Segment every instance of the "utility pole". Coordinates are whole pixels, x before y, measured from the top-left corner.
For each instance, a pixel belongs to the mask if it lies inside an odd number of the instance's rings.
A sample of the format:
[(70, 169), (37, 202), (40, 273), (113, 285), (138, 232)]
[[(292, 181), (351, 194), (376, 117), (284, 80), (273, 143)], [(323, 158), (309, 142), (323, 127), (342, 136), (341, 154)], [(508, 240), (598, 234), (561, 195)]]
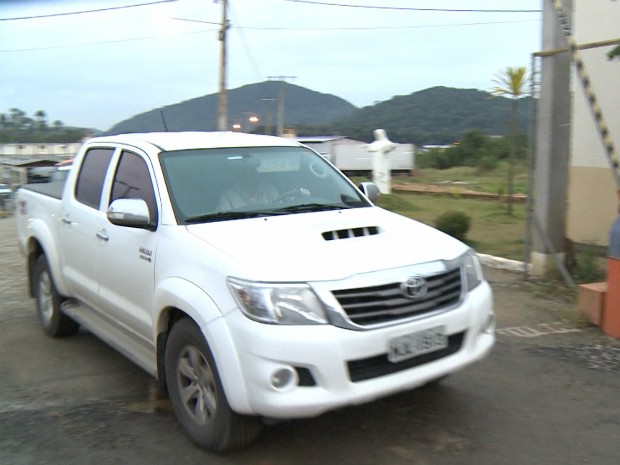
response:
[(219, 32), (220, 50), (219, 84), (217, 115), (217, 129), (220, 131), (225, 131), (228, 129), (227, 114), (227, 99), (226, 78), (227, 56), (227, 31), (229, 27), (227, 16), (227, 4), (228, 0), (222, 0), (222, 16), (221, 27)]
[(280, 87), (278, 103), (278, 111), (277, 134), (278, 136), (282, 136), (284, 132), (284, 127), (285, 89), (285, 79), (295, 79), (296, 76), (282, 76), (268, 76), (269, 79), (276, 80), (280, 80)]
[(279, 99), (269, 98), (261, 98), (260, 100), (264, 102), (266, 102), (265, 105), (265, 116), (266, 114), (265, 123), (265, 134), (270, 135), (271, 135), (271, 128), (272, 118), (271, 103), (269, 102), (276, 101)]

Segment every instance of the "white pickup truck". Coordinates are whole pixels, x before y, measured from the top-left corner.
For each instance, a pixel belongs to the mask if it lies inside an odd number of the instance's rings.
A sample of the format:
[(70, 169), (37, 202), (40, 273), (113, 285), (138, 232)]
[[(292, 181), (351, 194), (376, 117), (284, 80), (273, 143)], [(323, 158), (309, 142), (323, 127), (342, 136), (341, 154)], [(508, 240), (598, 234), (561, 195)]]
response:
[(493, 346), (495, 322), (490, 285), (484, 280), (476, 254), (464, 244), (432, 228), (372, 205), (379, 192), (373, 183), (362, 183), (359, 189), (316, 152), (292, 140), (244, 133), (186, 133), (133, 134), (93, 138), (82, 145), (66, 183), (25, 186), (18, 191), (17, 216), (19, 247), (27, 261), (30, 288), (44, 330), (53, 337), (73, 335), (82, 325), (158, 379), (161, 390), (169, 395), (177, 417), (192, 439), (204, 447), (216, 451), (244, 446), (257, 437), (265, 420), (314, 416), (339, 407), (361, 403), (432, 382), (483, 358)]

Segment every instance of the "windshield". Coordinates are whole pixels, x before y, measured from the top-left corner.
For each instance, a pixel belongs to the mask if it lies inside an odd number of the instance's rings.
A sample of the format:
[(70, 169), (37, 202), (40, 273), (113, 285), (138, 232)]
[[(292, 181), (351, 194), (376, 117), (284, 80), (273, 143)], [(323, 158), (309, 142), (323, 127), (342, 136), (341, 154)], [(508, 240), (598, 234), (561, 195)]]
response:
[(371, 205), (343, 175), (316, 153), (304, 147), (247, 147), (235, 148), (200, 149), (164, 152), (160, 153), (160, 160), (171, 201), (179, 224), (187, 224), (338, 209), (366, 207)]

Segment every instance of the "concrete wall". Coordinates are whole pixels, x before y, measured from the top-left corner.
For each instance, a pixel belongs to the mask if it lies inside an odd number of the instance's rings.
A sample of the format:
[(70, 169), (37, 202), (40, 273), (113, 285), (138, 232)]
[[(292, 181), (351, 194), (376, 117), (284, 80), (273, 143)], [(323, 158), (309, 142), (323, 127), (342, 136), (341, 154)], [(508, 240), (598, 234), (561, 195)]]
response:
[[(618, 207), (617, 189), (600, 136), (579, 78), (573, 73), (573, 92), (570, 171), (568, 195), (567, 230), (568, 238), (579, 243), (593, 243), (601, 245), (607, 245), (609, 227), (617, 215)], [(581, 55), (617, 151), (620, 150), (620, 60), (610, 61), (606, 55), (612, 46), (580, 50)], [(576, 41), (579, 45), (619, 38), (618, 27), (620, 23), (620, 2), (581, 0), (574, 0), (573, 27)]]

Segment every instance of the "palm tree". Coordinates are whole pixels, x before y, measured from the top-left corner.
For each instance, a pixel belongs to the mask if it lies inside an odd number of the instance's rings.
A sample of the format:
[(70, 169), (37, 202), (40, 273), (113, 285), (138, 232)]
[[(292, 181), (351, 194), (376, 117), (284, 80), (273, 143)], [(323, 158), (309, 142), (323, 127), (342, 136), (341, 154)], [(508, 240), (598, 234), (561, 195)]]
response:
[(511, 216), (513, 212), (513, 199), (515, 140), (517, 125), (517, 120), (518, 100), (525, 95), (526, 79), (526, 67), (508, 67), (503, 71), (495, 76), (494, 82), (498, 85), (491, 90), (492, 94), (496, 96), (509, 96), (512, 100), (512, 105), (510, 135), (510, 144), (508, 162), (507, 185), (507, 192), (508, 196), (507, 200), (508, 212)]
[(36, 120), (37, 129), (40, 131), (45, 131), (47, 128), (47, 115), (44, 110), (39, 110), (33, 114)]

